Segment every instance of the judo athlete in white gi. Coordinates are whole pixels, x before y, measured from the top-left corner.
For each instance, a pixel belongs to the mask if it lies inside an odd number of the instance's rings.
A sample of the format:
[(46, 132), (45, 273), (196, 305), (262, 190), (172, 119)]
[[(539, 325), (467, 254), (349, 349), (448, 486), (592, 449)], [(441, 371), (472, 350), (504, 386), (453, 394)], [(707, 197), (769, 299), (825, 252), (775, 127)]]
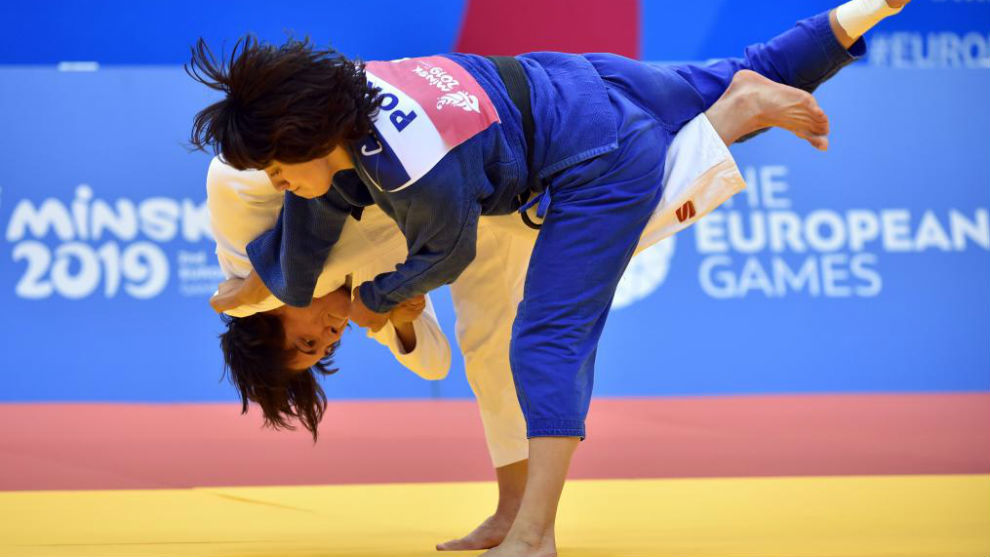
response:
[[(478, 216), (512, 213), (520, 196), (537, 193), (540, 214), (548, 215), (533, 251), (512, 335), (510, 358), (520, 405), (526, 418), (530, 461), (525, 494), (512, 529), (488, 557), (555, 555), (555, 513), (573, 451), (584, 436), (597, 346), (619, 278), (661, 197), (665, 155), (677, 131), (722, 99), (753, 116), (740, 131), (744, 134), (781, 122), (819, 148), (826, 149), (827, 119), (810, 98), (794, 98), (793, 112), (779, 121), (766, 120), (749, 93), (773, 87), (767, 78), (811, 91), (865, 51), (842, 9), (809, 18), (765, 44), (748, 47), (744, 58), (720, 60), (707, 65), (650, 65), (607, 54), (578, 56), (556, 53), (534, 53), (504, 60), (459, 54), (368, 64), (367, 71), (301, 43), (288, 42), (283, 50), (249, 41), (232, 61), (229, 75), (201, 45), (193, 64), (205, 72), (202, 82), (229, 95), (197, 116), (194, 133), (201, 143), (220, 145), (223, 156), (241, 168), (265, 168), (274, 181), (316, 198), (310, 205), (287, 202), (275, 233), (248, 248), (252, 263), (270, 290), (288, 303), (303, 306), (312, 300), (317, 269), (339, 238), (342, 219), (350, 210), (377, 204), (398, 223), (409, 244), (409, 256), (395, 269), (361, 285), (350, 312), (354, 321), (376, 330), (385, 325), (391, 311), (404, 301), (455, 280), (475, 257)], [(437, 94), (454, 81), (463, 94)]]
[[(288, 367), (303, 371), (320, 359), (339, 340), (347, 321), (351, 292), (346, 288), (349, 283), (356, 284), (391, 268), (406, 256), (405, 244), (394, 223), (379, 210), (372, 209), (364, 212), (360, 221), (351, 220), (342, 232), (339, 248), (325, 265), (317, 282), (314, 300), (322, 300), (313, 330), (285, 331), (284, 345), (288, 350), (296, 349), (303, 356), (320, 356), (315, 358), (298, 357)], [(264, 172), (235, 170), (214, 157), (207, 175), (207, 204), (212, 232), (216, 242), (216, 254), (223, 273), (229, 279), (245, 278), (252, 270), (246, 251), (247, 243), (273, 226), (283, 203), (283, 194), (274, 190)], [(370, 337), (387, 347), (402, 365), (426, 380), (441, 379), (447, 375), (450, 363), (450, 346), (436, 319), (432, 304), (427, 295), (422, 313), (413, 320), (411, 339), (403, 339), (391, 321), (378, 331), (368, 333)], [(278, 312), (290, 311), (313, 312), (315, 303), (308, 308), (293, 308), (286, 306), (272, 295), (258, 302), (225, 309), (224, 313), (233, 318), (243, 318), (259, 313), (273, 313), (286, 321)], [(326, 324), (320, 317), (330, 317)], [(230, 287), (228, 282), (220, 288)]]

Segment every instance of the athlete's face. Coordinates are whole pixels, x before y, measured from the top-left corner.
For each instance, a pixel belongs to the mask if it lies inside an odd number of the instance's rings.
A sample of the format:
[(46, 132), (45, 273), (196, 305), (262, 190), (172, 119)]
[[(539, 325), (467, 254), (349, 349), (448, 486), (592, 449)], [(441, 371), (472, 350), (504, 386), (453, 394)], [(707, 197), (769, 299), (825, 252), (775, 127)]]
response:
[(329, 354), (334, 344), (339, 341), (347, 323), (351, 299), (347, 287), (343, 287), (323, 297), (315, 298), (308, 307), (300, 308), (286, 305), (271, 311), (281, 320), (285, 333), (284, 348), (295, 352), (289, 363), (290, 369), (299, 370), (308, 369)]
[(289, 191), (298, 196), (309, 199), (317, 198), (323, 195), (330, 189), (334, 174), (339, 171), (353, 168), (351, 157), (345, 148), (337, 147), (326, 156), (301, 163), (287, 163), (275, 161), (264, 169), (269, 177), (274, 188), (278, 191)]

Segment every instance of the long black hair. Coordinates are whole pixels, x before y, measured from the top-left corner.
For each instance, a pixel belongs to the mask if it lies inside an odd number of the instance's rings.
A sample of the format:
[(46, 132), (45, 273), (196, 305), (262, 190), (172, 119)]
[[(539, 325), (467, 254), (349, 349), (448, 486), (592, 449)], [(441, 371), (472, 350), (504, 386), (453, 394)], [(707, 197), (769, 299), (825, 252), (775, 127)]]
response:
[(262, 408), (265, 428), (295, 430), (291, 420), (296, 419), (312, 434), (315, 443), (318, 437), (317, 428), (325, 412), (327, 398), (317, 378), (335, 373), (337, 369), (332, 368), (332, 357), (340, 342), (334, 344), (329, 355), (310, 368), (303, 370), (293, 370), (287, 365), (294, 351), (284, 348), (284, 329), (278, 316), (262, 313), (240, 318), (222, 315), (227, 330), (219, 336), (225, 363), (224, 374), (238, 390), (242, 403), (242, 414), (246, 414), (251, 400)]
[(227, 61), (216, 58), (202, 37), (191, 49), (191, 59), (184, 69), (196, 81), (225, 94), (224, 98), (199, 112), (194, 120), (190, 141), (195, 148), (205, 150), (211, 149), (230, 165), (240, 170), (264, 168), (276, 160), (287, 163), (306, 162), (326, 155), (342, 142), (361, 138), (370, 132), (372, 119), (380, 106), (379, 89), (368, 84), (362, 63), (350, 60), (332, 49), (318, 49), (308, 39), (298, 40), (290, 38), (281, 47), (260, 41), (251, 34), (237, 41)]

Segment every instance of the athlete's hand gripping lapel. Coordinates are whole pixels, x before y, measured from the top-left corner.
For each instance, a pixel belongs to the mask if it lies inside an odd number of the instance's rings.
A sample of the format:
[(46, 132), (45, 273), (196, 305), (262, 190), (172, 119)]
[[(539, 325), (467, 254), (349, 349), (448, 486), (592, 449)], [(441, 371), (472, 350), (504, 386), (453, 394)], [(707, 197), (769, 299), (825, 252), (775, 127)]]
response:
[(361, 296), (356, 294), (354, 297), (351, 305), (350, 316), (351, 321), (360, 326), (375, 332), (379, 331), (386, 323), (389, 317), (389, 313), (378, 313), (373, 311), (366, 306), (361, 299)]

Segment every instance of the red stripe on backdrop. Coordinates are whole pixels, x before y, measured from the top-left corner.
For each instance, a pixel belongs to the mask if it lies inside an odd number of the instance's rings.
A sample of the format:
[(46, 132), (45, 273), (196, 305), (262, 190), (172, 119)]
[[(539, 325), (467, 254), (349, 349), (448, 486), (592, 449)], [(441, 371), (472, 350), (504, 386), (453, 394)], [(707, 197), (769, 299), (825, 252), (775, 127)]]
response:
[(511, 55), (542, 50), (566, 52), (610, 52), (636, 58), (640, 56), (640, 15), (639, 0), (613, 0), (607, 3), (596, 0), (469, 0), (460, 34), (455, 47), (455, 51), (487, 55)]
[[(493, 479), (474, 402), (467, 401), (332, 402), (315, 447), (303, 432), (274, 432), (260, 429), (257, 411), (241, 417), (237, 406), (229, 404), (0, 404), (0, 490), (156, 488), (229, 485), (281, 485), (488, 480)], [(613, 399), (595, 400), (589, 425), (589, 438), (577, 453), (572, 478), (695, 477), (798, 475), (990, 473), (990, 393), (962, 394), (842, 395)]]

